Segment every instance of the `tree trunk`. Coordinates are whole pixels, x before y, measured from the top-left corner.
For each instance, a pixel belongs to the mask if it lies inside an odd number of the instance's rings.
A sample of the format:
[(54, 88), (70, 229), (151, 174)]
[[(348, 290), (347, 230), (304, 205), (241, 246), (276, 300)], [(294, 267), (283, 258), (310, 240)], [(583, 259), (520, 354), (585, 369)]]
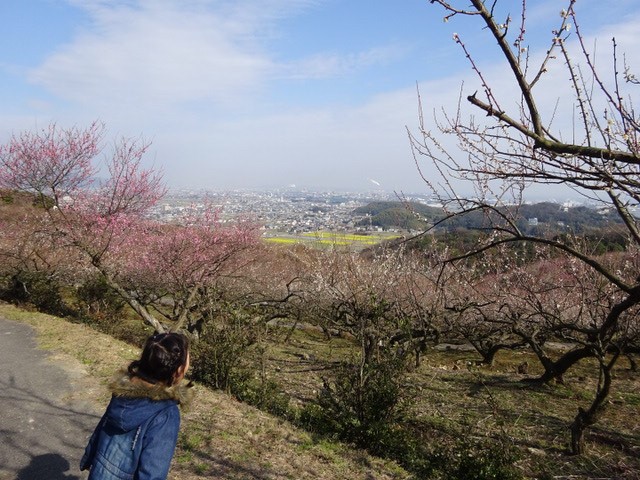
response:
[(551, 363), (543, 362), (543, 364), (545, 371), (539, 379), (542, 383), (547, 383), (554, 379), (555, 379), (563, 383), (562, 377), (568, 370), (580, 360), (593, 356), (592, 350), (586, 347), (583, 347), (578, 349), (572, 350), (566, 353), (556, 361)]
[(143, 320), (153, 327), (156, 332), (160, 333), (164, 333), (165, 329), (161, 323), (149, 312), (145, 306), (141, 304), (118, 283), (109, 274), (99, 263), (94, 261), (94, 265), (100, 272), (109, 286), (120, 295), (135, 312), (143, 318)]
[(362, 341), (363, 357), (363, 362), (367, 365), (371, 363), (374, 359), (374, 354), (376, 354), (378, 349), (378, 345), (375, 336), (369, 334), (365, 334)]
[(582, 455), (584, 452), (584, 433), (588, 425), (587, 424), (586, 412), (580, 407), (576, 416), (570, 427), (571, 437), (571, 453), (574, 455)]
[(490, 367), (493, 367), (496, 355), (502, 347), (501, 345), (494, 345), (483, 351), (480, 352), (483, 358), (481, 363)]
[(606, 406), (606, 400), (610, 391), (612, 378), (611, 372), (619, 356), (619, 352), (614, 354), (607, 365), (604, 358), (599, 358), (600, 364), (600, 372), (602, 376), (602, 382), (599, 386), (595, 397), (591, 405), (588, 410), (580, 408), (570, 427), (571, 435), (571, 453), (575, 455), (580, 455), (585, 452), (584, 439), (584, 434), (587, 428), (596, 423)]
[(630, 353), (626, 353), (628, 354), (626, 355), (630, 365), (630, 370), (634, 372), (637, 372), (638, 370), (638, 366), (633, 356), (634, 355)]

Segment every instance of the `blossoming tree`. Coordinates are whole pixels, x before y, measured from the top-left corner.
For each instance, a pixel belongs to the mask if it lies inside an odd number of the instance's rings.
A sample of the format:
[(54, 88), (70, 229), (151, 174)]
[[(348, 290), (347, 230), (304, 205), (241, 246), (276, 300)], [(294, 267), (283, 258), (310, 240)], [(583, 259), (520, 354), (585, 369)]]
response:
[[(551, 28), (549, 44), (540, 56), (530, 51), (527, 33), (527, 1), (520, 2), (520, 13), (512, 16), (513, 3), (503, 2), (429, 0), (444, 9), (445, 21), (467, 16), (476, 20), (498, 52), (502, 62), (499, 76), (492, 76), (473, 54), (475, 45), (465, 43), (465, 35), (456, 33), (452, 36), (476, 74), (477, 81), (465, 98), (462, 94), (457, 109), (436, 116), (431, 128), (421, 114), (419, 134), (410, 134), (418, 165), (425, 181), (453, 216), (479, 210), (486, 216), (485, 241), (464, 257), (508, 243), (529, 242), (544, 244), (561, 251), (587, 266), (610, 285), (612, 302), (605, 308), (599, 307), (601, 317), (584, 325), (586, 342), (576, 344), (560, 363), (567, 365), (570, 360), (591, 357), (597, 360), (600, 380), (590, 407), (580, 407), (571, 427), (573, 453), (584, 451), (583, 432), (598, 419), (606, 405), (612, 382), (611, 372), (624, 346), (613, 341), (626, 319), (637, 314), (640, 303), (640, 278), (633, 269), (618, 268), (568, 236), (549, 236), (525, 233), (518, 226), (518, 205), (522, 204), (524, 192), (534, 184), (548, 189), (561, 184), (599, 206), (618, 212), (628, 241), (628, 254), (633, 264), (640, 247), (640, 225), (633, 211), (640, 203), (640, 123), (632, 101), (639, 83), (620, 54), (614, 37), (605, 58), (597, 57), (590, 49), (577, 17), (575, 0), (567, 1), (555, 26)], [(549, 102), (549, 92), (557, 92), (557, 100)], [(465, 114), (467, 108), (483, 115)], [(426, 158), (430, 173), (420, 158)]]
[[(255, 228), (249, 224), (223, 225), (211, 206), (198, 218), (181, 225), (166, 226), (150, 220), (148, 214), (166, 192), (160, 171), (144, 167), (142, 160), (150, 145), (139, 139), (123, 139), (114, 144), (111, 154), (106, 156), (102, 170), (108, 174), (105, 181), (97, 181), (97, 175), (102, 172), (96, 161), (104, 134), (104, 126), (96, 122), (87, 128), (62, 128), (54, 124), (43, 130), (13, 135), (5, 145), (0, 146), (0, 187), (33, 193), (42, 207), (42, 231), (46, 232), (53, 248), (70, 252), (84, 260), (80, 269), (96, 271), (143, 319), (157, 331), (165, 330), (164, 319), (175, 323), (174, 328), (184, 327), (198, 292), (215, 278), (237, 253), (256, 241)], [(157, 307), (159, 301), (168, 296), (173, 299), (175, 307), (171, 313)]]

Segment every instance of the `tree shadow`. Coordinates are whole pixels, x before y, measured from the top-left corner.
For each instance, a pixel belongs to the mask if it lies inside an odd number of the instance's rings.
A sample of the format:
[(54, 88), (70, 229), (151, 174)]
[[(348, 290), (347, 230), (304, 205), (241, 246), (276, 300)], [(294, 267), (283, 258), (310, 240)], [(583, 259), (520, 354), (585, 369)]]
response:
[(69, 461), (60, 455), (51, 453), (36, 456), (32, 458), (28, 466), (20, 470), (15, 480), (32, 480), (36, 479), (61, 480), (81, 480), (79, 476), (64, 473), (69, 471), (71, 467)]

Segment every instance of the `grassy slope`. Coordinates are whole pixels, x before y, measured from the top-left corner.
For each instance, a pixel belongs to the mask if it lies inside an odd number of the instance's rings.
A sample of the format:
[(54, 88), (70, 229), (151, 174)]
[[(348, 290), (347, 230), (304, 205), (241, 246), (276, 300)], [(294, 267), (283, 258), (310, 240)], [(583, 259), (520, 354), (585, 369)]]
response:
[[(310, 435), (260, 411), (236, 401), (227, 395), (197, 386), (197, 395), (193, 407), (184, 415), (183, 426), (170, 479), (193, 480), (202, 478), (255, 479), (403, 479), (409, 476), (394, 464), (373, 458), (363, 453), (338, 444), (314, 440)], [(86, 372), (82, 383), (92, 387), (97, 411), (103, 408), (109, 398), (105, 386), (115, 372), (137, 356), (138, 350), (105, 334), (99, 333), (84, 325), (75, 324), (56, 317), (22, 310), (0, 302), (0, 316), (34, 326), (41, 347), (52, 351), (74, 370), (82, 369)], [(83, 384), (83, 395), (87, 392)]]
[[(533, 355), (527, 352), (501, 352), (492, 368), (477, 365), (478, 355), (472, 351), (447, 349), (429, 351), (419, 368), (412, 372), (406, 382), (417, 392), (414, 413), (423, 426), (426, 439), (436, 450), (462, 436), (473, 438), (494, 438), (506, 436), (523, 454), (518, 466), (527, 477), (566, 479), (599, 478), (640, 479), (640, 375), (632, 371), (626, 359), (621, 359), (614, 374), (614, 384), (607, 408), (598, 423), (586, 434), (588, 454), (578, 457), (568, 455), (569, 441), (569, 425), (575, 416), (578, 407), (588, 408), (595, 392), (597, 368), (591, 362), (583, 361), (565, 375), (566, 385), (539, 385), (522, 380), (535, 378), (543, 372)], [(344, 340), (334, 339), (329, 343), (315, 336), (298, 332), (286, 346), (274, 340), (269, 355), (271, 365), (267, 368), (294, 398), (309, 399), (321, 385), (321, 375), (328, 375), (321, 367), (331, 361), (349, 355)], [(527, 361), (530, 366), (528, 375), (518, 374), (518, 366)], [(302, 359), (310, 352), (314, 353), (311, 361)]]
[[(529, 378), (540, 374), (535, 358), (523, 351), (499, 354), (494, 368), (476, 367), (477, 355), (466, 350), (430, 351), (408, 380), (417, 392), (415, 412), (426, 432), (426, 440), (437, 449), (461, 435), (481, 438), (506, 435), (521, 450), (523, 457), (518, 466), (528, 477), (566, 479), (599, 478), (638, 479), (640, 470), (640, 379), (624, 358), (615, 373), (614, 388), (604, 415), (587, 437), (588, 454), (581, 457), (567, 456), (568, 428), (578, 406), (588, 407), (595, 389), (594, 366), (584, 361), (565, 377), (566, 385), (534, 385), (521, 382), (526, 376), (517, 373), (517, 366), (526, 360), (530, 364)], [(335, 443), (314, 440), (310, 435), (221, 393), (200, 387), (193, 410), (186, 415), (171, 478), (189, 480), (201, 478), (321, 479), (408, 478), (406, 472), (396, 466)], [(24, 311), (0, 303), (0, 316), (28, 323), (36, 328), (41, 345), (69, 358), (85, 370), (83, 392), (92, 388), (97, 410), (103, 409), (108, 397), (104, 386), (113, 373), (138, 355), (137, 349), (84, 326), (46, 315)], [(289, 393), (295, 401), (311, 398), (331, 362), (350, 355), (351, 347), (348, 341), (341, 339), (324, 340), (318, 333), (296, 331), (287, 344), (274, 337), (267, 352), (267, 370)]]

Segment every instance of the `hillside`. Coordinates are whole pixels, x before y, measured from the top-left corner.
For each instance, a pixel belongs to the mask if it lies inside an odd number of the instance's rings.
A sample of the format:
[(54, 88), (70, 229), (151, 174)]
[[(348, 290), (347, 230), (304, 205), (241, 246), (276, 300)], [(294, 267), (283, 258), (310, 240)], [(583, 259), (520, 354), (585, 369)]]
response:
[[(599, 210), (584, 206), (566, 207), (559, 204), (547, 202), (532, 204), (526, 204), (511, 208), (510, 215), (519, 219), (519, 226), (525, 230), (529, 230), (535, 227), (564, 231), (568, 230), (574, 233), (584, 233), (594, 229), (602, 229), (622, 221), (616, 212), (612, 210)], [(353, 215), (368, 215), (357, 223), (361, 226), (378, 226), (385, 229), (398, 228), (413, 230), (420, 230), (444, 218), (445, 215), (441, 208), (432, 207), (416, 202), (387, 202), (373, 202), (353, 210)], [(485, 227), (487, 220), (482, 212), (469, 212), (459, 217), (455, 217), (439, 225), (439, 230), (475, 229)]]
[[(195, 409), (187, 416), (173, 471), (174, 477), (188, 480), (200, 478), (411, 478), (407, 471), (377, 457), (391, 457), (415, 474), (412, 478), (468, 478), (468, 472), (479, 472), (475, 478), (578, 478), (596, 469), (600, 478), (630, 478), (639, 469), (635, 436), (638, 424), (628, 421), (637, 409), (639, 387), (635, 360), (627, 355), (616, 367), (610, 406), (588, 434), (588, 456), (571, 458), (567, 453), (568, 428), (578, 407), (586, 406), (599, 382), (593, 359), (582, 361), (563, 375), (560, 384), (541, 383), (544, 365), (533, 352), (516, 346), (487, 361), (487, 352), (494, 342), (515, 341), (510, 323), (495, 331), (493, 317), (453, 315), (432, 289), (432, 280), (440, 280), (441, 268), (401, 261), (408, 257), (363, 255), (341, 249), (271, 248), (260, 244), (242, 260), (250, 268), (230, 278), (216, 278), (215, 289), (192, 306), (193, 323), (200, 339), (192, 345), (193, 377), (220, 390), (201, 389)], [(25, 270), (18, 293), (7, 288), (6, 299), (64, 313), (79, 323), (68, 323), (54, 317), (0, 307), (0, 315), (36, 324), (49, 345), (77, 358), (99, 385), (132, 358), (150, 329), (100, 282), (90, 276), (81, 286), (76, 275), (63, 284), (64, 277)], [(556, 274), (567, 270), (557, 258), (529, 267), (523, 254), (524, 264), (508, 263), (498, 276), (481, 271), (459, 270), (463, 283), (453, 283), (450, 299), (479, 304), (470, 294), (482, 300), (519, 301), (532, 281), (514, 290), (515, 280), (532, 278), (554, 283), (542, 293), (567, 292), (569, 320), (574, 320), (573, 298), (609, 299), (608, 292), (588, 290), (592, 282), (584, 282), (580, 293), (558, 285)], [(438, 229), (443, 236), (420, 235), (417, 241), (436, 241), (452, 253), (471, 250), (479, 233), (460, 226)], [(562, 334), (549, 333), (546, 355), (556, 359), (572, 348), (564, 331), (572, 325), (564, 321)], [(528, 210), (551, 224), (562, 210), (545, 204), (538, 210)], [(378, 216), (396, 209), (413, 216), (404, 205), (392, 202), (368, 210)], [(557, 309), (557, 298), (545, 297), (534, 302), (534, 307)], [(363, 346), (369, 348), (368, 371), (356, 362)], [(625, 267), (626, 251), (606, 258)], [(582, 212), (591, 224), (604, 215), (591, 210)], [(165, 295), (155, 309), (160, 313), (172, 306)], [(636, 341), (637, 325), (633, 324), (623, 342)], [(366, 450), (370, 455), (338, 443), (338, 439)], [(106, 401), (104, 389), (93, 395)], [(427, 216), (435, 211), (427, 206), (422, 212)], [(14, 272), (6, 272), (5, 279), (14, 280)], [(47, 242), (41, 254), (52, 250)]]
[[(191, 410), (184, 416), (177, 449), (169, 478), (173, 480), (195, 480), (208, 478), (317, 479), (402, 479), (410, 477), (393, 463), (383, 461), (342, 445), (321, 440), (278, 419), (240, 402), (228, 395), (197, 386), (196, 397)], [(83, 372), (80, 381), (85, 398), (95, 404), (96, 408), (103, 409), (109, 399), (104, 386), (115, 373), (138, 355), (138, 349), (81, 324), (71, 323), (59, 318), (39, 313), (23, 311), (0, 301), (0, 315), (4, 318), (29, 324), (36, 329), (40, 347), (52, 350), (58, 359), (62, 355), (71, 369)], [(79, 459), (67, 459), (73, 463)]]
[(32, 194), (21, 192), (16, 192), (0, 189), (0, 221), (5, 221), (11, 219), (17, 218), (31, 212), (36, 208), (35, 203), (35, 198)]
[(364, 215), (368, 216), (357, 223), (358, 226), (374, 226), (381, 227), (385, 229), (394, 228), (399, 228), (407, 230), (421, 230), (427, 228), (429, 224), (442, 217), (442, 209), (431, 207), (415, 202), (395, 202), (387, 201), (385, 202), (373, 202), (358, 208), (353, 211), (354, 215)]

